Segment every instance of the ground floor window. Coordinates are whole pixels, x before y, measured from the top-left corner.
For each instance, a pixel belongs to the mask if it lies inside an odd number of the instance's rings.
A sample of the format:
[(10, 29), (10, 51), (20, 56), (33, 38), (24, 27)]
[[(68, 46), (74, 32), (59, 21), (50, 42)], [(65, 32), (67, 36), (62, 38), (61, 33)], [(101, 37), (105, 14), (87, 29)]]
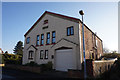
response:
[(33, 52), (35, 51), (29, 51), (28, 58), (29, 59), (33, 59)]
[(45, 59), (48, 59), (48, 50), (45, 50)]
[(94, 53), (92, 53), (92, 59), (94, 59)]
[(42, 49), (40, 52), (40, 59), (43, 59), (44, 55), (44, 51)]
[(48, 59), (48, 50), (41, 50), (40, 53), (40, 59)]

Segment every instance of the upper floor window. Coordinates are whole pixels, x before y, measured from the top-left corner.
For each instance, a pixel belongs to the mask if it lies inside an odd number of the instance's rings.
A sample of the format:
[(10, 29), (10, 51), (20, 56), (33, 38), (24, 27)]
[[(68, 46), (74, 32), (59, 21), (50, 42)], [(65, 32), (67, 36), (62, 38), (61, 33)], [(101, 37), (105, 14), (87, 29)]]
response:
[(26, 42), (26, 44), (29, 44), (30, 42), (30, 37), (27, 37)]
[(56, 33), (54, 30), (52, 33), (52, 43), (55, 43), (56, 39), (55, 41)]
[(45, 59), (48, 59), (48, 50), (45, 50)]
[(37, 40), (36, 45), (40, 45), (39, 39), (39, 35), (37, 35)]
[(68, 27), (67, 30), (67, 36), (74, 35), (74, 27), (72, 26), (70, 27)]
[(45, 44), (44, 43), (44, 34), (41, 34), (41, 45)]
[(42, 49), (40, 52), (40, 59), (43, 59), (44, 57), (44, 51)]
[(33, 59), (33, 51), (29, 51), (28, 58), (29, 59)]
[(48, 32), (47, 35), (47, 39), (46, 44), (50, 44), (50, 32)]
[(98, 42), (96, 38), (96, 48), (98, 46)]
[(47, 24), (48, 22), (48, 20), (44, 20), (44, 23), (42, 24)]

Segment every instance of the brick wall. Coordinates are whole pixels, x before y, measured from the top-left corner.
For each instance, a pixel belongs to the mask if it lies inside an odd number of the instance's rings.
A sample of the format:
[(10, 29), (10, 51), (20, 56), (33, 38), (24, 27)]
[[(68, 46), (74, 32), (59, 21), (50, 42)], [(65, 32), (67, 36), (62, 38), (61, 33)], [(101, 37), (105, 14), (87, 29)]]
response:
[[(84, 38), (85, 38), (85, 53), (86, 55), (85, 56), (86, 56), (86, 59), (99, 59), (101, 55), (102, 56), (103, 55), (103, 45), (102, 45), (102, 40), (94, 33), (89, 28), (90, 28), (84, 27)], [(83, 44), (82, 43), (83, 43), (83, 38), (82, 38), (82, 31), (81, 31), (81, 49), (82, 49), (82, 53), (83, 53)], [(82, 26), (81, 26), (81, 29), (82, 29)], [(97, 40), (97, 42), (96, 41)], [(97, 43), (97, 44), (96, 43)], [(82, 56), (83, 57), (83, 56)], [(83, 58), (82, 59), (83, 59)]]
[(110, 69), (112, 65), (113, 65), (115, 61), (113, 60), (106, 60), (104, 61), (93, 61), (93, 76), (95, 77), (99, 77), (99, 75)]

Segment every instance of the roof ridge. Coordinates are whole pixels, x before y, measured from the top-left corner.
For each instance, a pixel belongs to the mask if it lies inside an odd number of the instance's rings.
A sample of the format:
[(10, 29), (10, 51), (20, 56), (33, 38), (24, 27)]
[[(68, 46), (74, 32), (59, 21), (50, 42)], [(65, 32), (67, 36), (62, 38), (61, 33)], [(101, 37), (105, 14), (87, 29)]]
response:
[[(39, 21), (46, 13), (58, 16), (63, 17), (67, 19), (70, 19), (75, 21), (78, 22), (80, 21), (82, 25), (82, 23), (83, 23), (80, 19), (68, 16), (56, 13), (49, 11), (45, 11), (41, 16), (33, 25), (25, 34), (24, 36), (26, 37), (26, 36), (34, 27)], [(95, 34), (90, 28), (89, 29), (85, 23), (84, 26), (88, 29), (94, 34)], [(97, 35), (96, 36), (102, 41)]]

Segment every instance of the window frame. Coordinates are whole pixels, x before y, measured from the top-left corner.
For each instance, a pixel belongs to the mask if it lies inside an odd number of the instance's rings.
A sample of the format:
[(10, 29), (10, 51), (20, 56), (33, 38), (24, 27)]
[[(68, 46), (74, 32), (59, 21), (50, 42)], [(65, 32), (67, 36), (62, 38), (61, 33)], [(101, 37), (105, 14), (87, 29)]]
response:
[[(67, 31), (67, 36), (70, 36), (70, 28), (68, 26)], [(69, 35), (68, 33), (69, 31)]]
[(98, 40), (96, 38), (95, 42), (97, 48), (98, 46)]
[[(36, 44), (37, 46), (40, 45), (40, 37), (41, 36), (37, 35)], [(39, 36), (39, 40), (38, 38)], [(39, 45), (38, 43), (39, 41)]]
[(34, 51), (30, 50), (28, 54), (28, 59), (33, 59), (33, 55)]
[[(74, 27), (72, 25), (70, 29), (70, 34), (73, 35), (74, 35)], [(71, 31), (71, 29), (72, 29), (72, 30)], [(73, 32), (72, 33), (72, 31), (73, 31)]]
[[(41, 34), (41, 40), (40, 45), (43, 46), (44, 44), (44, 34)], [(42, 38), (43, 35), (43, 39)], [(42, 42), (43, 41), (43, 44)]]
[[(45, 54), (44, 59), (48, 59), (48, 54), (49, 54), (48, 50), (45, 50)], [(46, 54), (46, 52), (47, 52), (47, 53)], [(46, 58), (46, 56), (47, 56), (47, 57)]]
[[(46, 45), (49, 45), (50, 43), (50, 32), (47, 32), (46, 39)], [(49, 38), (48, 36), (49, 33)], [(49, 44), (48, 42), (49, 40)]]
[[(44, 59), (44, 54), (44, 50), (40, 50), (40, 59)], [(41, 53), (42, 51), (43, 53)]]
[(45, 24), (48, 24), (48, 19), (44, 20), (43, 26)]
[[(69, 26), (71, 27), (67, 27), (67, 36), (75, 35), (74, 34), (74, 26)], [(68, 32), (69, 32), (69, 33), (68, 34)]]
[[(52, 44), (56, 43), (56, 31), (52, 31)], [(55, 33), (55, 36), (53, 36), (53, 33)], [(53, 42), (53, 39), (55, 39), (55, 42)]]
[[(30, 37), (27, 37), (26, 40), (26, 44), (29, 44), (30, 42)], [(29, 40), (29, 41), (28, 42), (28, 40)]]

